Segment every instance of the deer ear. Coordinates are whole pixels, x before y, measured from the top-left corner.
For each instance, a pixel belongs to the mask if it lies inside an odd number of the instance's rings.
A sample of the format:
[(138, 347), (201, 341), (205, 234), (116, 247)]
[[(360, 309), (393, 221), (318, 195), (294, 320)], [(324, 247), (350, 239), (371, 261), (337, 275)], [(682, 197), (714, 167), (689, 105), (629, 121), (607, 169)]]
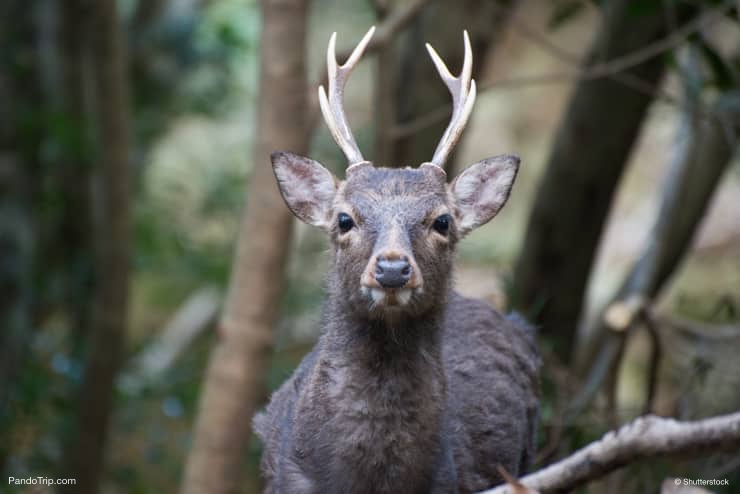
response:
[(271, 156), (273, 170), (277, 179), (279, 189), (287, 205), (296, 217), (305, 222), (312, 225), (327, 228), (332, 203), (337, 187), (337, 182), (334, 176), (320, 164), (314, 160), (287, 152), (273, 152)]
[(451, 183), (451, 190), (456, 202), (458, 209), (457, 213), (458, 229), (463, 235), (484, 224), (491, 220), (505, 204), (517, 173), (520, 160), (517, 156), (509, 155), (501, 155), (484, 160), (469, 167)]

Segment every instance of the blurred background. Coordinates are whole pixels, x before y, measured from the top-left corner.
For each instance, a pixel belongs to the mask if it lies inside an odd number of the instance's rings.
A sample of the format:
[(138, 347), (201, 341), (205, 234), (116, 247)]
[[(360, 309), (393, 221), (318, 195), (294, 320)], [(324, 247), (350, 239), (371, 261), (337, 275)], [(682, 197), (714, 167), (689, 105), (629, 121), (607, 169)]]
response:
[[(250, 434), (250, 419), (315, 341), (328, 243), (321, 233), (294, 221), (277, 192), (267, 156), (276, 149), (309, 155), (342, 176), (346, 163), (317, 112), (316, 87), (326, 76), (326, 46), (331, 32), (338, 31), (338, 58), (345, 57), (372, 24), (379, 30), (348, 86), (345, 105), (362, 153), (378, 165), (415, 166), (430, 159), (451, 114), (450, 96), (423, 48), (428, 40), (457, 73), (463, 57), (462, 29), (471, 32), (479, 97), (464, 137), (448, 166), (451, 176), (480, 159), (500, 153), (519, 153), (523, 163), (509, 203), (498, 218), (460, 243), (456, 288), (505, 310), (517, 309), (539, 325), (544, 360), (539, 466), (555, 461), (643, 412), (692, 419), (740, 410), (740, 167), (735, 159), (740, 118), (740, 12), (735, 1), (701, 0), (146, 0), (4, 0), (0, 8), (0, 469), (5, 477), (75, 478), (78, 484), (57, 490), (82, 493), (259, 492), (259, 444)], [(641, 462), (593, 484), (587, 492), (656, 492), (667, 477), (730, 478), (729, 493), (740, 487), (740, 455)], [(55, 487), (7, 485), (3, 479), (0, 492), (57, 492)]]

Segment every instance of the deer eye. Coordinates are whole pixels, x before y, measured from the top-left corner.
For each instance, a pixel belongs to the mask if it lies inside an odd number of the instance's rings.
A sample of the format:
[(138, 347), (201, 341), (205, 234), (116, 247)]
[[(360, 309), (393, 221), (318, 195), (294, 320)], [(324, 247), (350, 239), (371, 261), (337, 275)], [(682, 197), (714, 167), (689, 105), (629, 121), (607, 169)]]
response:
[(449, 214), (443, 214), (436, 218), (433, 224), (433, 227), (435, 231), (444, 236), (446, 236), (449, 230), (450, 225), (451, 221), (451, 218)]
[(354, 225), (354, 221), (352, 219), (348, 214), (344, 213), (339, 213), (337, 220), (338, 227), (341, 233), (345, 233), (351, 229), (352, 229)]

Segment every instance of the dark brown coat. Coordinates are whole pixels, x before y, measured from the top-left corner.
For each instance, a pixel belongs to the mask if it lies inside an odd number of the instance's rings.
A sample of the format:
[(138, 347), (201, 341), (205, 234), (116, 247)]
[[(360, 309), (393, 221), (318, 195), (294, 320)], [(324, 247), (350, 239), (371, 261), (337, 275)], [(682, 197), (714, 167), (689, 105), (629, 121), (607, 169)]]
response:
[[(463, 493), (479, 491), (502, 481), (495, 467), (499, 464), (513, 475), (522, 475), (533, 457), (538, 410), (538, 376), (539, 360), (531, 328), (504, 317), (484, 303), (462, 297), (450, 289), (456, 242), (467, 232), (492, 218), (504, 203), (516, 173), (518, 159), (508, 156), (493, 158), (472, 166), (449, 186), (442, 170), (423, 165), (417, 169), (384, 169), (361, 164), (349, 169), (346, 182), (339, 182), (314, 161), (281, 152), (272, 158), (285, 201), (298, 217), (330, 232), (333, 249), (319, 342), (294, 373), (273, 396), (265, 412), (254, 418), (255, 429), (265, 445), (262, 464), (268, 493)], [(408, 260), (413, 273), (408, 285), (414, 289), (382, 287), (373, 281), (379, 258), (392, 257)], [(352, 217), (352, 228), (342, 229), (337, 226), (340, 213)], [(445, 215), (447, 228), (441, 228), (438, 220)]]

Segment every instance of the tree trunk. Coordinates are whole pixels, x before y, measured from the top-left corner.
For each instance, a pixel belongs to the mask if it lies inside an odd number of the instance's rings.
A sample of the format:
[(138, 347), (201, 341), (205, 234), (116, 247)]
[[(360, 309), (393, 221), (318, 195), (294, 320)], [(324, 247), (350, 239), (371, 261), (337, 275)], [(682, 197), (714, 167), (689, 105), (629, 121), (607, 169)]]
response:
[(219, 340), (212, 352), (202, 389), (192, 448), (189, 454), (181, 491), (187, 494), (211, 493), (216, 494), (236, 492), (240, 485), (243, 455), (251, 433), (251, 418), (264, 396), (264, 378), (270, 359), (274, 325), (284, 284), (283, 278), (292, 226), (292, 217), (279, 194), (271, 168), (269, 154), (279, 149), (305, 154), (308, 145), (305, 56), (307, 2), (303, 0), (262, 0), (263, 22), (258, 130), (254, 155), (255, 164), (239, 235), (228, 297), (219, 328)]
[[(515, 269), (514, 303), (536, 320), (544, 335), (550, 339), (558, 356), (565, 362), (570, 361), (586, 285), (602, 229), (617, 185), (654, 95), (634, 90), (612, 78), (580, 81), (574, 91), (558, 132), (529, 218), (522, 251)], [(661, 9), (637, 14), (631, 9), (629, 0), (613, 0), (606, 3), (601, 31), (590, 50), (585, 67), (638, 50), (668, 34), (671, 16)], [(666, 67), (666, 58), (654, 57), (619, 74), (619, 78), (630, 77), (652, 87), (658, 87)], [(676, 7), (676, 18), (681, 23), (692, 14), (693, 9)]]
[(649, 238), (649, 242), (642, 255), (625, 280), (618, 293), (617, 299), (634, 292), (649, 298), (655, 297), (668, 278), (676, 270), (689, 248), (693, 237), (708, 208), (721, 177), (730, 164), (736, 149), (737, 134), (740, 129), (740, 91), (722, 95), (713, 107), (712, 120), (699, 122), (681, 159), (673, 165), (674, 169), (666, 185), (657, 219)]
[[(39, 69), (36, 48), (36, 27), (34, 21), (35, 10), (27, 2), (14, 0), (0, 3), (0, 95), (0, 437), (6, 438), (15, 417), (17, 390), (17, 378), (26, 359), (32, 332), (33, 307), (35, 303), (33, 288), (33, 271), (37, 245), (33, 217), (35, 194), (38, 182), (41, 133), (30, 117), (37, 114), (41, 98), (38, 73)], [(6, 439), (0, 442), (0, 472), (4, 472), (3, 468), (11, 446)]]
[(133, 20), (132, 24), (139, 30), (145, 30), (151, 26), (162, 14), (169, 6), (171, 0), (149, 0), (138, 2), (133, 16)]
[(112, 410), (114, 383), (123, 355), (128, 318), (130, 243), (130, 205), (128, 92), (123, 34), (117, 13), (115, 0), (99, 0), (94, 3), (93, 79), (100, 166), (98, 180), (99, 200), (96, 206), (96, 257), (95, 262), (97, 298), (94, 302), (93, 329), (79, 399), (76, 435), (67, 447), (64, 456), (69, 464), (60, 476), (78, 479), (76, 485), (60, 489), (64, 491), (85, 494), (98, 492), (106, 442), (108, 425)]
[(90, 17), (93, 9), (90, 0), (66, 0), (60, 4), (61, 21), (59, 46), (61, 51), (62, 82), (61, 86), (62, 102), (61, 111), (68, 129), (68, 137), (62, 144), (62, 157), (54, 175), (55, 184), (63, 200), (61, 207), (61, 216), (54, 230), (53, 240), (58, 246), (60, 268), (64, 278), (65, 304), (70, 322), (73, 348), (82, 350), (91, 325), (89, 308), (87, 302), (93, 295), (93, 257), (91, 180), (92, 165), (91, 160), (89, 109), (86, 87), (89, 83), (90, 51)]
[[(399, 39), (400, 46), (395, 57), (385, 57), (384, 63), (396, 63), (395, 76), (384, 80), (396, 85), (393, 91), (377, 89), (377, 94), (393, 97), (395, 112), (392, 121), (385, 115), (385, 123), (377, 122), (377, 145), (380, 155), (375, 161), (396, 166), (415, 166), (432, 158), (434, 151), (450, 119), (441, 119), (407, 135), (397, 135), (394, 130), (398, 124), (402, 125), (438, 109), (449, 106), (451, 115), (451, 96), (428, 56), (423, 52), (425, 42), (432, 44), (453, 73), (457, 74), (461, 68), (464, 52), (462, 31), (466, 28), (470, 34), (474, 57), (473, 76), (480, 74), (487, 54), (492, 48), (511, 11), (513, 3), (509, 0), (486, 1), (482, 0), (432, 0), (410, 27), (409, 32)], [(448, 167), (454, 160), (454, 151), (448, 160)], [(384, 110), (383, 101), (378, 101), (377, 107)]]
[[(672, 166), (668, 180), (664, 188), (657, 218), (650, 234), (648, 243), (608, 306), (620, 301), (637, 300), (646, 305), (657, 296), (671, 275), (679, 267), (704, 216), (724, 172), (728, 167), (737, 148), (736, 135), (740, 129), (740, 92), (734, 91), (720, 97), (713, 107), (713, 121), (696, 122), (685, 141), (683, 152)], [(626, 327), (619, 331), (610, 331), (603, 316), (597, 320), (596, 326), (591, 332), (590, 339), (599, 344), (598, 350), (593, 350), (587, 363), (590, 367), (586, 383), (581, 393), (572, 401), (571, 414), (575, 415), (589, 403), (599, 390), (608, 373), (616, 374), (619, 361), (618, 357), (626, 344)]]

